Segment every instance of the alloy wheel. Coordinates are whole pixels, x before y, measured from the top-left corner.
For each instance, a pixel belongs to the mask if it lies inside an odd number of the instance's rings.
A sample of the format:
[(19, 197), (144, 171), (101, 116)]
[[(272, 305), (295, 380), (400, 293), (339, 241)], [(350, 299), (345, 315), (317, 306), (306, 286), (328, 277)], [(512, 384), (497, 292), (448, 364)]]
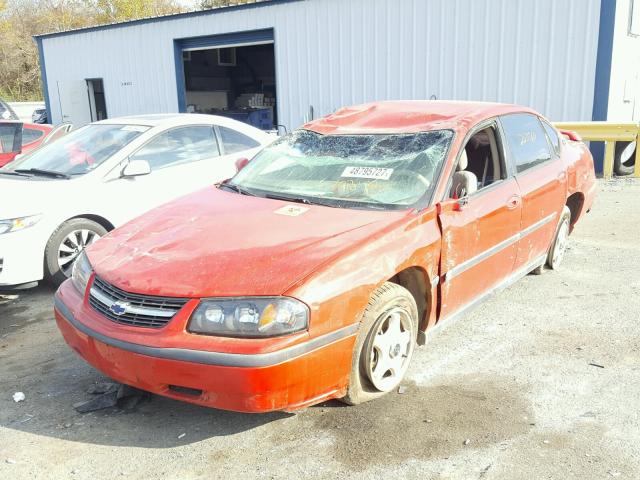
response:
[(75, 260), (85, 248), (93, 243), (100, 238), (99, 234), (89, 229), (73, 230), (63, 239), (58, 248), (58, 265), (66, 277), (70, 277)]
[(557, 268), (563, 260), (567, 247), (569, 234), (569, 223), (567, 219), (564, 219), (559, 228), (552, 256), (552, 263), (554, 268)]
[(400, 383), (408, 367), (413, 348), (412, 322), (408, 312), (401, 308), (395, 307), (383, 314), (377, 322), (365, 359), (367, 377), (376, 389), (383, 392), (390, 391)]

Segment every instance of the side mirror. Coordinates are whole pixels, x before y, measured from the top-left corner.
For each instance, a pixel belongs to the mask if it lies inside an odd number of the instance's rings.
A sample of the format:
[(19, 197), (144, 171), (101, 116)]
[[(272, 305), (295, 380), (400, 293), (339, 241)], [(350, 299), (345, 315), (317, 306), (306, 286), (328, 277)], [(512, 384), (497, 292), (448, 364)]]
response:
[(469, 201), (469, 198), (466, 194), (464, 197), (458, 198), (454, 204), (453, 209), (455, 211), (461, 211), (468, 205)]
[(473, 173), (466, 171), (458, 171), (453, 174), (452, 183), (450, 193), (450, 198), (456, 199), (456, 203), (454, 206), (454, 211), (460, 211), (469, 203), (469, 195), (478, 190), (478, 184), (477, 177)]
[(149, 162), (145, 160), (133, 160), (128, 163), (123, 169), (121, 175), (124, 177), (133, 177), (146, 175), (151, 173), (151, 168)]
[(240, 158), (235, 161), (235, 164), (237, 172), (238, 172), (244, 168), (249, 162), (249, 159), (245, 158)]

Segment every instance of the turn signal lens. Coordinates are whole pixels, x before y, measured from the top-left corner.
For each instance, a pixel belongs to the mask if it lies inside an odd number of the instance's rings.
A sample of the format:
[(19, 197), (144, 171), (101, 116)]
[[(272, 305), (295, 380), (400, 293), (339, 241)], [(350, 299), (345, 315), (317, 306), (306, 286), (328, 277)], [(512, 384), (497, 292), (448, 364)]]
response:
[(264, 331), (270, 327), (272, 323), (276, 321), (277, 315), (277, 308), (274, 304), (270, 304), (266, 306), (261, 315), (259, 323), (259, 327), (258, 327), (260, 331)]

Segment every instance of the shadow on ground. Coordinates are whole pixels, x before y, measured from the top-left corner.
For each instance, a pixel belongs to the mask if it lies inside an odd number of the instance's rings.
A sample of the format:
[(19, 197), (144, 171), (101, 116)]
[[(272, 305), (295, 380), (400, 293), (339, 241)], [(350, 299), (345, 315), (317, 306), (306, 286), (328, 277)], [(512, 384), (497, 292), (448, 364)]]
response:
[[(112, 408), (80, 415), (73, 407), (75, 403), (92, 398), (88, 391), (94, 384), (108, 380), (84, 362), (64, 344), (55, 324), (51, 310), (51, 289), (39, 288), (0, 306), (1, 325), (10, 332), (0, 345), (0, 426), (32, 434), (97, 445), (169, 448), (261, 428), (268, 423), (272, 425), (257, 435), (268, 437), (267, 443), (285, 445), (299, 440), (301, 431), (329, 438), (334, 450), (333, 458), (354, 468), (363, 468), (369, 464), (399, 462), (412, 458), (447, 457), (466, 447), (465, 440), (477, 447), (494, 444), (524, 433), (530, 428), (531, 415), (513, 380), (501, 377), (446, 377), (439, 384), (422, 387), (408, 382), (405, 394), (392, 393), (373, 402), (353, 407), (345, 407), (337, 401), (328, 402), (293, 415), (284, 413), (244, 414), (210, 409), (155, 396), (129, 411)], [(26, 402), (15, 403), (10, 396), (17, 391), (25, 392)]]

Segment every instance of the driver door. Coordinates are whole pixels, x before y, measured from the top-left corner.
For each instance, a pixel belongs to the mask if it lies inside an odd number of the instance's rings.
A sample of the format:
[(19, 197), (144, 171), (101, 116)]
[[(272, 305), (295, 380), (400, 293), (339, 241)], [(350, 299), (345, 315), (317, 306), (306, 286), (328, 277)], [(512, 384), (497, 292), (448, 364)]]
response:
[[(480, 180), (476, 191), (462, 198), (455, 198), (455, 192), (450, 192), (450, 197), (439, 204), (439, 217), (442, 233), (440, 276), (441, 300), (440, 320), (446, 319), (462, 313), (484, 295), (494, 289), (512, 273), (516, 258), (522, 205), (518, 184), (506, 167), (505, 157), (497, 126), (491, 124), (478, 129), (465, 144), (465, 152), (469, 160), (465, 172)], [(462, 151), (457, 155), (459, 161)], [(472, 145), (480, 136), (483, 137)]]

